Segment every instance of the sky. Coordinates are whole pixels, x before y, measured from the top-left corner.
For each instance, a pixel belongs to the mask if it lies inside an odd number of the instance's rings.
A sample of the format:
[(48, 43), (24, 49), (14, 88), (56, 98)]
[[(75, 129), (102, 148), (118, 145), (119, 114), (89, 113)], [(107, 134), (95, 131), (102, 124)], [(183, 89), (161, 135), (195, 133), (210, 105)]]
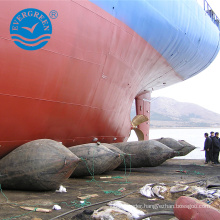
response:
[[(219, 53), (213, 62), (203, 71), (197, 75), (187, 80), (168, 87), (163, 89), (152, 92), (152, 102), (155, 97), (169, 97), (181, 102), (187, 102), (196, 104), (201, 106), (207, 109), (220, 114), (220, 51)], [(209, 4), (220, 19), (220, 0), (207, 0)], [(203, 0), (196, 0), (199, 2), (203, 2)]]

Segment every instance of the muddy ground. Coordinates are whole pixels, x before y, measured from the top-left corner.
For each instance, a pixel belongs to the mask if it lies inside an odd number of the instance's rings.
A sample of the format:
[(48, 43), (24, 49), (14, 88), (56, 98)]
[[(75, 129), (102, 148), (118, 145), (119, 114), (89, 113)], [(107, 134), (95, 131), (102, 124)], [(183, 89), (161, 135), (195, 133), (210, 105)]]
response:
[[(157, 198), (149, 199), (139, 193), (139, 188), (148, 183), (160, 183), (162, 182), (169, 186), (175, 185), (177, 183), (187, 183), (207, 179), (214, 176), (219, 175), (220, 165), (204, 165), (204, 160), (191, 160), (171, 159), (157, 167), (136, 168), (124, 170), (116, 170), (99, 176), (80, 178), (71, 178), (62, 184), (66, 189), (67, 193), (51, 192), (36, 192), (1, 190), (0, 197), (0, 220), (19, 219), (40, 219), (44, 220), (55, 219), (90, 219), (91, 211), (105, 205), (107, 200), (114, 200), (120, 197), (125, 196), (119, 199), (137, 207), (147, 213), (158, 211), (171, 211), (176, 199), (181, 195), (177, 194), (164, 200)], [(55, 203), (56, 204), (60, 205), (62, 209), (60, 210), (53, 210), (48, 213), (33, 211), (22, 210), (21, 206), (38, 208), (51, 209)], [(84, 205), (91, 205), (87, 207), (80, 203), (84, 199), (79, 199), (80, 196), (90, 195), (93, 194), (98, 194), (94, 197), (83, 201), (85, 201)], [(165, 220), (173, 218), (171, 216), (156, 216), (151, 218), (152, 220), (161, 219)], [(191, 183), (187, 185), (195, 185), (198, 183)], [(80, 210), (76, 211), (74, 210), (81, 208)], [(97, 203), (101, 203), (102, 204), (94, 205)]]

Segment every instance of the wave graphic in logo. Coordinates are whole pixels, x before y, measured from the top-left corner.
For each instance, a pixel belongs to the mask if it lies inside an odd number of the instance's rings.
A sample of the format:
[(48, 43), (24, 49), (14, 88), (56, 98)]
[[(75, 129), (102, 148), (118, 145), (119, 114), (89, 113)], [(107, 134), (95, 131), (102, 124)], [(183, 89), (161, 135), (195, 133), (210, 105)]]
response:
[(15, 44), (19, 47), (26, 50), (36, 50), (41, 48), (46, 45), (51, 37), (52, 31), (52, 26), (50, 20), (45, 13), (37, 9), (32, 8), (28, 8), (21, 11), (17, 13), (11, 21), (10, 30), (11, 37)]

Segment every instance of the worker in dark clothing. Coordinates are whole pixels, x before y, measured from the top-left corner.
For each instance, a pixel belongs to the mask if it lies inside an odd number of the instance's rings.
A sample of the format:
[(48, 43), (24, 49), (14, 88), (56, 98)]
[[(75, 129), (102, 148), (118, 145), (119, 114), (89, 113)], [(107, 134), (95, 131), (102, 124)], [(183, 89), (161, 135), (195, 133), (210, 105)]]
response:
[(213, 158), (214, 164), (219, 164), (218, 158), (219, 158), (220, 145), (219, 134), (217, 131), (215, 134), (215, 138), (213, 138)]
[(211, 162), (214, 163), (213, 154), (213, 139), (215, 136), (215, 135), (213, 131), (210, 132), (210, 137), (212, 141), (212, 145), (210, 149), (209, 150), (209, 154)]
[(212, 148), (212, 140), (208, 135), (208, 133), (206, 133), (204, 134), (205, 140), (204, 145), (205, 155), (206, 161), (205, 159), (205, 164), (209, 164), (207, 163), (211, 162), (210, 151), (211, 153), (210, 149)]

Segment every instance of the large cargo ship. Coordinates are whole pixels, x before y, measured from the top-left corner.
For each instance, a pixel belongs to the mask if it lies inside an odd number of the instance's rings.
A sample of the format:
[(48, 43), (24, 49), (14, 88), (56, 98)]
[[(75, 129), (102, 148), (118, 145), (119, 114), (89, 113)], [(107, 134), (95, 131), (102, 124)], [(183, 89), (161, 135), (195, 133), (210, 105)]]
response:
[[(205, 10), (194, 0), (99, 0), (19, 1), (0, 1), (0, 151), (0, 159), (20, 145), (33, 140), (46, 138), (62, 142), (67, 147), (97, 141), (109, 143), (126, 141), (129, 136), (132, 126), (130, 118), (130, 110), (134, 99), (136, 99), (137, 114), (150, 118), (150, 95), (153, 91), (187, 79), (197, 74), (209, 66), (219, 52), (219, 20), (205, 0)], [(149, 120), (138, 126), (144, 135), (144, 139), (148, 139)]]

